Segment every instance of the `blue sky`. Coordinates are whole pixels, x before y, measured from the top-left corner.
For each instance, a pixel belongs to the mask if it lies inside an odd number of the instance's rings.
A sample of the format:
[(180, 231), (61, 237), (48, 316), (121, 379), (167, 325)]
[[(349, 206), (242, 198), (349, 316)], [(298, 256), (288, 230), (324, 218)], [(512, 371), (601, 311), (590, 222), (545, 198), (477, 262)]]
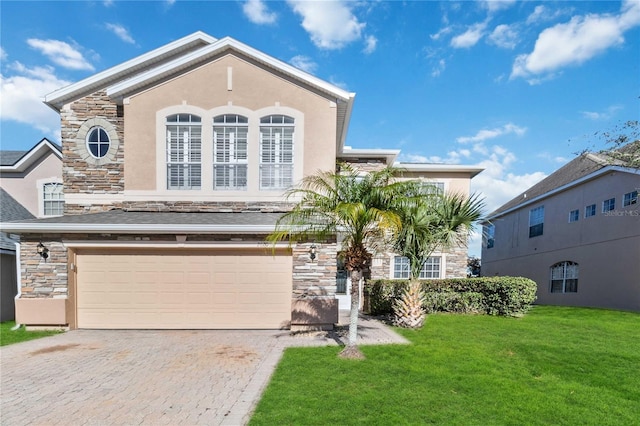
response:
[(640, 119), (640, 1), (472, 1), (450, 2), (422, 1), (180, 1), (106, 1), (30, 2), (4, 1), (0, 2), (1, 117), (0, 142), (3, 149), (28, 149), (43, 137), (59, 141), (58, 115), (40, 102), (44, 95), (198, 30), (219, 38), (227, 35), (357, 94), (347, 144), (355, 148), (401, 148), (401, 162), (439, 162), (480, 165), (487, 169), (473, 181), (472, 189), (484, 193), (488, 210), (492, 210), (551, 173), (584, 148), (601, 149), (605, 141), (592, 135), (597, 131), (610, 130), (623, 121)]

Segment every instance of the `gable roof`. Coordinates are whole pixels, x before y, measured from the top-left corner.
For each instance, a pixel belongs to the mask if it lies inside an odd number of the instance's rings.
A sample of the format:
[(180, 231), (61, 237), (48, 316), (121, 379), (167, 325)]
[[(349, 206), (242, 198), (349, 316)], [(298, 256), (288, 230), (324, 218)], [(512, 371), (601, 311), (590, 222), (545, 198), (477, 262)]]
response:
[(8, 193), (4, 189), (0, 188), (0, 222), (6, 222), (20, 220), (33, 219), (35, 216), (30, 213), (24, 206), (17, 201)]
[(216, 41), (216, 39), (201, 31), (199, 31), (169, 43), (156, 49), (91, 76), (87, 78), (59, 89), (45, 96), (44, 103), (59, 112), (64, 104), (126, 79), (145, 71), (151, 67), (157, 66), (170, 61), (181, 55), (192, 51)]
[(503, 205), (488, 215), (486, 219), (491, 219), (502, 215), (514, 210), (536, 202), (548, 196), (597, 177), (610, 171), (620, 171), (640, 174), (640, 170), (627, 167), (622, 163), (602, 153), (585, 153), (577, 157), (519, 195)]
[(62, 148), (57, 144), (45, 138), (44, 138), (28, 151), (0, 151), (0, 171), (21, 172), (27, 169), (42, 157), (52, 151), (58, 158), (62, 158)]
[(188, 69), (199, 66), (228, 51), (234, 51), (277, 73), (292, 79), (306, 87), (324, 94), (335, 101), (337, 105), (337, 141), (340, 152), (344, 143), (353, 105), (355, 94), (340, 88), (229, 37), (225, 37), (218, 40), (202, 32), (197, 32), (114, 67), (51, 93), (45, 97), (45, 103), (59, 112), (64, 104), (104, 88), (108, 96), (120, 102), (127, 96), (180, 73)]

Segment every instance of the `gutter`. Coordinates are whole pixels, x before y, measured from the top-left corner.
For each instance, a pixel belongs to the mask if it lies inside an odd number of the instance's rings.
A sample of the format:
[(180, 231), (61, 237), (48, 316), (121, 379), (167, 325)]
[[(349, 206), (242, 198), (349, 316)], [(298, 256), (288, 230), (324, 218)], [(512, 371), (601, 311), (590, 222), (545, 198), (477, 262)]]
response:
[(0, 227), (3, 232), (22, 233), (41, 233), (45, 234), (54, 233), (84, 233), (88, 232), (97, 233), (112, 233), (135, 234), (153, 233), (154, 234), (172, 234), (176, 233), (191, 234), (243, 233), (241, 234), (262, 233), (271, 233), (275, 228), (275, 224), (271, 225), (217, 225), (195, 224), (102, 224), (90, 224), (56, 223), (48, 222), (44, 223), (14, 222), (8, 222), (6, 223), (0, 223)]
[[(17, 289), (17, 293), (14, 300), (18, 300), (21, 296), (21, 263), (20, 259), (21, 257), (20, 246), (20, 242), (15, 242), (14, 240), (16, 255), (16, 273)], [(11, 331), (15, 331), (21, 327), (21, 324), (16, 322), (15, 326), (11, 328)]]

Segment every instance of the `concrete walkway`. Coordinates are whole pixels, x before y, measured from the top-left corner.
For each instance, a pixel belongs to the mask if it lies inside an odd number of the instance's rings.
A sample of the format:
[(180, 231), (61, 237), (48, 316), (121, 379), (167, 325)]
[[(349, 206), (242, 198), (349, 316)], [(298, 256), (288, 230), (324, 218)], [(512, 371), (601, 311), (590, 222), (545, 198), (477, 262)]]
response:
[[(286, 331), (260, 330), (191, 330), (179, 331), (157, 330), (76, 330), (50, 337), (0, 348), (0, 422), (3, 426), (20, 425), (239, 425), (246, 424), (286, 347), (338, 345), (346, 339), (348, 316), (341, 312), (339, 328), (334, 332), (299, 333), (293, 335)], [(359, 345), (374, 344), (407, 343), (404, 339), (380, 322), (361, 316), (358, 340)]]

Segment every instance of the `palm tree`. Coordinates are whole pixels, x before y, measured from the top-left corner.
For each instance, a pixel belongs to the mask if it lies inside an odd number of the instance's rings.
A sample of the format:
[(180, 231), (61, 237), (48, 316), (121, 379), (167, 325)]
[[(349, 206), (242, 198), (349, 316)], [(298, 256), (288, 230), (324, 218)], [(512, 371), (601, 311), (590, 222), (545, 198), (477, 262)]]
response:
[(401, 218), (401, 225), (393, 245), (396, 252), (408, 258), (410, 269), (410, 283), (394, 307), (396, 324), (405, 327), (416, 328), (422, 326), (425, 318), (423, 307), (424, 295), (420, 287), (419, 277), (422, 266), (438, 247), (447, 248), (456, 245), (466, 245), (469, 236), (473, 229), (473, 224), (481, 218), (484, 203), (475, 194), (470, 197), (460, 194), (448, 194), (429, 191), (422, 188), (420, 192), (403, 200), (402, 206), (397, 210)]
[(399, 200), (412, 189), (416, 183), (406, 182), (394, 182), (393, 177), (398, 173), (397, 169), (390, 167), (361, 176), (357, 170), (347, 165), (342, 165), (340, 172), (318, 172), (318, 174), (305, 177), (299, 186), (288, 191), (286, 195), (287, 199), (295, 201), (295, 206), (278, 220), (275, 231), (267, 238), (272, 242), (286, 240), (295, 241), (330, 238), (339, 234), (342, 238), (342, 243), (346, 269), (350, 272), (352, 285), (351, 292), (351, 305), (348, 344), (340, 354), (344, 357), (363, 357), (356, 345), (360, 294), (359, 286), (363, 271), (369, 268), (372, 256), (371, 250), (381, 243), (387, 235), (394, 235), (400, 227), (400, 218), (394, 207), (400, 205)]

